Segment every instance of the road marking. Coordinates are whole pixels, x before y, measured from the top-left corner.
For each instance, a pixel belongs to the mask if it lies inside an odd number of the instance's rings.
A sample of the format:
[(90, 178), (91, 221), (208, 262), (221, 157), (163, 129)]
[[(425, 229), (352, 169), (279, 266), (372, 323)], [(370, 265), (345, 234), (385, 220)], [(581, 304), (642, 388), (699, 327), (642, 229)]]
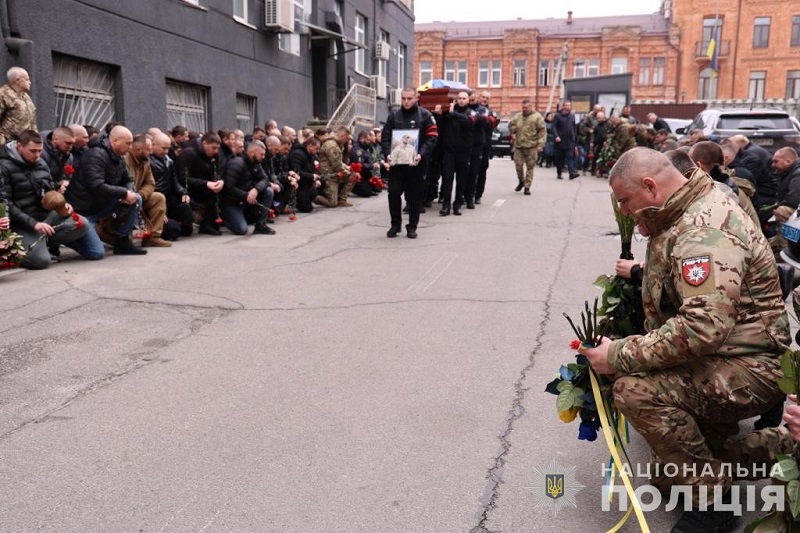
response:
[(413, 289), (422, 282), (431, 271), (443, 260), (444, 260), (445, 256), (441, 256), (415, 283), (408, 287), (407, 291), (411, 291)]
[(506, 200), (504, 199), (497, 199), (491, 207), (488, 213), (488, 218), (494, 218), (494, 217), (497, 213), (498, 212), (500, 207), (504, 204)]
[(194, 503), (197, 498), (197, 493), (189, 499), (189, 501), (184, 504), (173, 516), (169, 518), (163, 526), (159, 529), (159, 533), (163, 532), (173, 521), (191, 505)]
[(422, 291), (423, 293), (435, 283), (449, 267), (455, 260), (459, 256), (456, 253), (451, 259), (444, 267)]

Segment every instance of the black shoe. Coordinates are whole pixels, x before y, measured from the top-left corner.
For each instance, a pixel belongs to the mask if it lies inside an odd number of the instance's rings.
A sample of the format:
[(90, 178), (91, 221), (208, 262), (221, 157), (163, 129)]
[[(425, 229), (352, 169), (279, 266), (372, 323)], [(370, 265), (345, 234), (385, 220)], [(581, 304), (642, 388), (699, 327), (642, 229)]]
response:
[(524, 185), (523, 184), (521, 181), (515, 188), (515, 192), (518, 192), (522, 190)]
[(453, 206), (452, 213), (453, 211), (453, 215), (458, 216), (462, 215), (461, 214), (460, 210), (460, 206)]
[(400, 228), (396, 226), (392, 226), (387, 232), (386, 236), (389, 238), (393, 238), (397, 236), (400, 231)]
[(580, 175), (579, 173), (569, 174), (569, 179), (572, 180), (576, 178), (580, 177)]
[(690, 511), (685, 511), (678, 522), (674, 525), (671, 531), (673, 533), (724, 533), (733, 529), (736, 525), (740, 517), (734, 515), (734, 511), (715, 511), (711, 505), (707, 510), (703, 511), (694, 509)]
[(424, 207), (428, 208), (432, 207), (432, 203), (434, 203), (430, 200), (428, 200), (424, 203)]
[(143, 255), (147, 254), (147, 250), (140, 248), (135, 247), (128, 239), (120, 238), (113, 248), (114, 254), (117, 255)]
[(437, 203), (442, 204), (443, 202), (443, 198), (440, 196), (436, 201)]
[(276, 231), (273, 229), (265, 225), (255, 225), (254, 229), (253, 234), (258, 234), (275, 235)]
[(445, 217), (443, 216), (448, 216), (450, 213), (450, 206), (443, 206), (439, 212), (440, 216)]
[(557, 178), (558, 180), (562, 180), (564, 178), (559, 174), (558, 173)]
[(408, 205), (407, 205), (403, 207), (402, 211), (403, 213), (407, 213), (409, 212), (408, 209)]
[(407, 238), (411, 239), (415, 239), (417, 238), (417, 234), (416, 229), (409, 226), (406, 227), (407, 231)]
[(426, 213), (426, 209), (423, 205), (421, 208), (420, 206), (419, 213), (422, 214)]
[(475, 204), (472, 202), (467, 202), (466, 205), (467, 209), (475, 209)]
[(220, 230), (213, 226), (206, 224), (201, 224), (198, 231), (201, 234), (213, 235), (218, 236), (222, 234)]
[(531, 195), (530, 189), (529, 188), (525, 188), (524, 191), (524, 195)]
[(477, 204), (481, 204), (481, 198), (477, 197), (476, 199), (475, 197), (475, 202), (473, 203)]

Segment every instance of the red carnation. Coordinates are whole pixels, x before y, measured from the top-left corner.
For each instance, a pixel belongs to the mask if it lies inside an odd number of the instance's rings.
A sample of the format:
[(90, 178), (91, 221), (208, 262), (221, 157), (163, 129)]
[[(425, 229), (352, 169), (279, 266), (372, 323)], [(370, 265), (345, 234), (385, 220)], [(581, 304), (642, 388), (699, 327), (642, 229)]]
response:
[(276, 217), (276, 213), (274, 209), (270, 208), (268, 212), (268, 218), (271, 219), (275, 219)]
[(64, 166), (64, 172), (67, 177), (71, 177), (74, 173), (75, 171), (74, 167), (70, 164), (68, 164)]
[(221, 217), (217, 217), (214, 222), (215, 222), (215, 224), (219, 225), (223, 224), (223, 219)]
[(581, 346), (581, 342), (579, 340), (575, 339), (570, 342), (570, 348), (574, 350), (578, 350)]

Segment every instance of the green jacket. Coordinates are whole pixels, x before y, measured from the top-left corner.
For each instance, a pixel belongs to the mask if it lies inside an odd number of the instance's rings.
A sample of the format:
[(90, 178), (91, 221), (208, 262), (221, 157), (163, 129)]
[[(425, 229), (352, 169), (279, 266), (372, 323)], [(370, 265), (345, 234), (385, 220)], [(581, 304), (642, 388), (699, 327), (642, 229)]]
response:
[(634, 215), (638, 223), (645, 225), (649, 236), (642, 292), (647, 334), (613, 341), (609, 350), (609, 363), (624, 374), (674, 367), (704, 356), (714, 355), (730, 358), (741, 356), (765, 356), (777, 359), (790, 342), (788, 319), (781, 293), (774, 256), (766, 239), (734, 199), (717, 189), (708, 175), (698, 169), (685, 185), (668, 198), (663, 207), (642, 209)]
[(522, 111), (513, 116), (509, 124), (509, 131), (515, 136), (514, 145), (517, 148), (544, 148), (547, 134), (545, 122), (542, 116), (537, 111), (533, 111), (526, 115)]

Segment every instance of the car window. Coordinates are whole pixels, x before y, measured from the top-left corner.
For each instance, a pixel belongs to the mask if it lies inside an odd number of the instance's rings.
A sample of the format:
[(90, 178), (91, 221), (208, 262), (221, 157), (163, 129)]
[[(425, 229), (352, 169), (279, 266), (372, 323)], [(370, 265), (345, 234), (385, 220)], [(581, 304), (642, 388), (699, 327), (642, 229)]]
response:
[(737, 115), (731, 115), (728, 114), (719, 116), (718, 129), (727, 130), (754, 130), (793, 129), (792, 123), (789, 116), (777, 115), (759, 115), (755, 114)]
[(497, 125), (497, 130), (503, 133), (507, 133), (509, 129), (509, 122), (507, 121), (502, 121)]

